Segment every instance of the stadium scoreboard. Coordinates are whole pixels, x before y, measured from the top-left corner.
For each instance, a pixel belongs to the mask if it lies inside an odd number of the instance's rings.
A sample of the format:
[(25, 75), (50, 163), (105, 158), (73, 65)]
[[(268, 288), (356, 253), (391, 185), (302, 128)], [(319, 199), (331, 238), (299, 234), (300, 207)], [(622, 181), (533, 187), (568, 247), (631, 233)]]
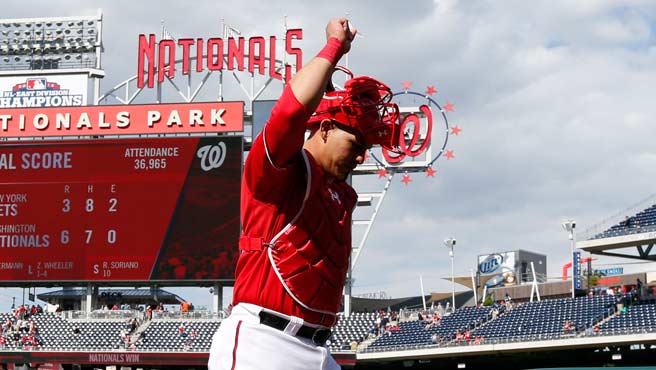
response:
[(33, 142), (9, 142), (0, 144), (0, 281), (124, 281), (233, 279), (239, 232), (239, 191), (242, 157), (242, 136), (211, 137), (195, 137)]

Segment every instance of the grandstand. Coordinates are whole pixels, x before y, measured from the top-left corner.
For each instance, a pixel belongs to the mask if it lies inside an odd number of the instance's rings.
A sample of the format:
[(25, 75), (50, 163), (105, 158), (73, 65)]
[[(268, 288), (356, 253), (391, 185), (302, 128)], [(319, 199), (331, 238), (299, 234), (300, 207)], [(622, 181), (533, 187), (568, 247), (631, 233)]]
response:
[(612, 226), (606, 230), (593, 236), (591, 239), (598, 239), (622, 236), (632, 234), (643, 233), (652, 231), (656, 231), (656, 204), (655, 204), (647, 208), (630, 217), (628, 216), (623, 220)]
[[(656, 302), (652, 299), (639, 299), (631, 293), (617, 296), (605, 295), (537, 301), (510, 305), (498, 305), (487, 307), (464, 307), (444, 316), (431, 326), (432, 311), (425, 312), (421, 321), (417, 311), (405, 312), (398, 317), (398, 331), (378, 331), (377, 318), (390, 315), (386, 312), (354, 313), (345, 318), (342, 313), (329, 341), (329, 348), (344, 367), (367, 368), (375, 364), (400, 362), (409, 358), (418, 366), (422, 363), (447, 363), (457, 361), (469, 363), (471, 368), (491, 351), (523, 361), (553, 351), (563, 354), (573, 351), (585, 355), (602, 353), (605, 348), (629, 348), (636, 345), (645, 353), (653, 353), (652, 346), (656, 345)], [(157, 368), (164, 356), (183, 356), (186, 366), (202, 366), (208, 355), (212, 336), (220, 324), (221, 318), (205, 312), (160, 312), (150, 320), (145, 320), (142, 312), (124, 310), (120, 311), (98, 311), (91, 315), (81, 312), (42, 313), (28, 317), (36, 326), (36, 344), (31, 344), (28, 333), (4, 328), (8, 319), (18, 328), (16, 316), (8, 313), (0, 314), (3, 330), (0, 352), (4, 358), (23, 358), (27, 362), (36, 358), (47, 358), (55, 362), (73, 358), (78, 363), (84, 364), (95, 358), (108, 359), (98, 354), (138, 355), (139, 362)], [(573, 321), (573, 328), (567, 332), (563, 326), (564, 321)], [(470, 332), (470, 337), (458, 336), (459, 332)], [(139, 324), (133, 329), (130, 324), (135, 318)], [(440, 340), (432, 340), (436, 334)]]

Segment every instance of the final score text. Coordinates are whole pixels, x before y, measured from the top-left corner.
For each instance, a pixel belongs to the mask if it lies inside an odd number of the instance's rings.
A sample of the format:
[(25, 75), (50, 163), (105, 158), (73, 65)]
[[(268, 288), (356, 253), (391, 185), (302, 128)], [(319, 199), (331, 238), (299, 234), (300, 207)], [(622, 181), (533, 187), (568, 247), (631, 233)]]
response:
[(215, 102), (210, 103), (159, 104), (145, 105), (102, 106), (7, 109), (0, 111), (0, 137), (69, 136), (139, 134), (201, 133), (212, 132), (243, 132), (243, 102)]

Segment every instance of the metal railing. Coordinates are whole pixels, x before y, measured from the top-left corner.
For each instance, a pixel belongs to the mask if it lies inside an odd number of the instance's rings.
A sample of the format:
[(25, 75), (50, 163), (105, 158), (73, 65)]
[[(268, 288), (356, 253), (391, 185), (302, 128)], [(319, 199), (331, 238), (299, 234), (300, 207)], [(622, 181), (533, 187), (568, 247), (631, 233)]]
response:
[(222, 311), (218, 313), (213, 312), (204, 310), (196, 310), (187, 312), (179, 311), (152, 311), (152, 319), (156, 320), (220, 320), (226, 317), (226, 313)]
[(143, 318), (143, 312), (136, 310), (97, 310), (92, 312), (80, 311), (63, 311), (55, 314), (66, 320), (85, 320), (89, 321), (100, 320), (123, 321), (135, 318), (139, 319)]
[(416, 343), (404, 345), (381, 346), (369, 347), (357, 352), (364, 353), (413, 350), (422, 349), (434, 349), (467, 346), (472, 346), (496, 344), (522, 343), (557, 340), (563, 340), (590, 337), (629, 335), (656, 333), (656, 325), (651, 325), (642, 327), (633, 327), (614, 329), (607, 328), (596, 332), (586, 330), (567, 334), (563, 333), (547, 334), (533, 334), (517, 336), (510, 336), (494, 338), (482, 338), (478, 342), (474, 339), (467, 341), (453, 341), (440, 344), (428, 343)]

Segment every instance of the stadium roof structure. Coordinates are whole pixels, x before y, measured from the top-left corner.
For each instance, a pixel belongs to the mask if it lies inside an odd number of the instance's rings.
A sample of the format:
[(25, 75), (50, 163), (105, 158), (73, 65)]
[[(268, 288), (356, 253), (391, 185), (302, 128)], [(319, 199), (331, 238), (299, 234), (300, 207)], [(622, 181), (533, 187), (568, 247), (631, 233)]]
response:
[(653, 249), (656, 239), (656, 230), (650, 230), (652, 231), (638, 232), (632, 234), (586, 240), (577, 242), (576, 247), (593, 254), (616, 257), (627, 258), (651, 261), (656, 261), (656, 254)]
[[(157, 297), (157, 301), (167, 304), (177, 304), (183, 302), (184, 299), (173, 293), (160, 289), (99, 289), (99, 298), (110, 297), (120, 297), (124, 300), (135, 301), (148, 302)], [(87, 292), (86, 288), (75, 288), (73, 289), (65, 289), (38, 294), (37, 298), (43, 301), (47, 301), (61, 299), (80, 299), (86, 296)]]

